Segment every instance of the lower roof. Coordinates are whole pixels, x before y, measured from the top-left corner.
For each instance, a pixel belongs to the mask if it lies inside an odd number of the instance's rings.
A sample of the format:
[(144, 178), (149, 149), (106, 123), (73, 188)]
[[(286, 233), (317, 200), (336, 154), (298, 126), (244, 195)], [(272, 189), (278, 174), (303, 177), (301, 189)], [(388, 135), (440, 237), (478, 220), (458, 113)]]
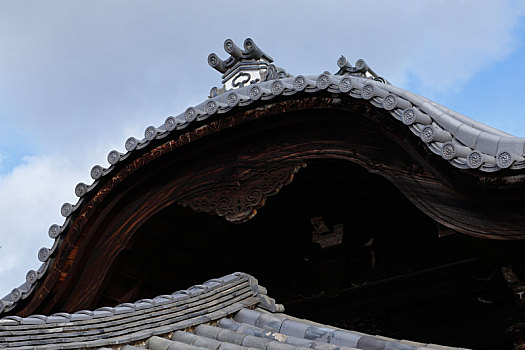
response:
[(266, 289), (258, 284), (256, 279), (244, 273), (234, 273), (175, 293), (118, 305), (114, 307), (103, 307), (92, 311), (84, 310), (73, 313), (59, 313), (51, 315), (34, 315), (27, 317), (8, 316), (0, 319), (0, 347), (12, 349), (48, 349), (109, 348), (130, 350), (134, 349), (233, 350), (259, 349), (264, 350), (298, 350), (303, 349), (332, 350), (346, 350), (357, 349), (380, 350), (461, 349), (451, 347), (394, 339), (331, 327), (283, 314), (284, 308), (266, 295)]

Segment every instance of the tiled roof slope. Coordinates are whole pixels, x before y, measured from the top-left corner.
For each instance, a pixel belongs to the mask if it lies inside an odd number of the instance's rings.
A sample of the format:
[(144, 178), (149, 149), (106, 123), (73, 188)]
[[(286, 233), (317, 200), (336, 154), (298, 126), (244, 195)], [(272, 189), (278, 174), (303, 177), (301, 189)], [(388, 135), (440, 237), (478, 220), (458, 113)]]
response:
[(337, 95), (348, 95), (354, 98), (366, 100), (373, 106), (386, 110), (393, 118), (406, 126), (427, 145), (430, 150), (457, 168), (480, 170), (484, 172), (493, 172), (503, 169), (519, 170), (525, 168), (525, 138), (517, 137), (485, 125), (420, 96), (390, 84), (384, 80), (354, 73), (358, 66), (368, 67), (363, 60), (358, 60), (355, 67), (350, 68), (344, 56), (337, 62), (341, 69), (335, 74), (325, 72), (319, 75), (278, 77), (274, 79), (252, 83), (233, 90), (228, 90), (212, 97), (195, 106), (189, 107), (182, 113), (176, 116), (170, 116), (159, 127), (151, 126), (146, 128), (142, 139), (131, 137), (126, 140), (124, 153), (114, 150), (108, 153), (107, 160), (110, 166), (95, 165), (91, 170), (92, 184), (79, 183), (75, 188), (75, 194), (80, 198), (76, 204), (64, 203), (60, 210), (66, 221), (61, 225), (53, 224), (47, 232), (55, 242), (51, 248), (43, 247), (38, 251), (38, 258), (43, 264), (36, 270), (30, 270), (26, 275), (26, 281), (7, 295), (0, 299), (0, 314), (8, 312), (16, 307), (18, 302), (29, 297), (34, 289), (37, 281), (46, 274), (51, 256), (58, 249), (60, 235), (65, 232), (70, 222), (69, 218), (83, 203), (82, 198), (96, 187), (102, 179), (112, 173), (117, 163), (125, 162), (135, 150), (144, 149), (154, 140), (164, 138), (173, 133), (183, 133), (185, 128), (198, 121), (202, 121), (212, 116), (229, 112), (261, 100), (270, 100), (279, 96), (287, 96), (303, 93), (311, 94), (325, 90)]
[(321, 325), (282, 314), (283, 307), (267, 296), (264, 288), (258, 285), (256, 280), (247, 274), (235, 273), (179, 292), (133, 303), (123, 304), (113, 308), (107, 307), (91, 311), (80, 311), (73, 314), (62, 313), (49, 316), (35, 315), (25, 318), (11, 316), (0, 319), (0, 347), (12, 349), (62, 349), (95, 348), (102, 349), (115, 348), (127, 350), (140, 349), (166, 350), (170, 349), (193, 350), (201, 349), (220, 350), (303, 350), (310, 349), (323, 350), (382, 349), (387, 350), (460, 349), (448, 347), (387, 338)]

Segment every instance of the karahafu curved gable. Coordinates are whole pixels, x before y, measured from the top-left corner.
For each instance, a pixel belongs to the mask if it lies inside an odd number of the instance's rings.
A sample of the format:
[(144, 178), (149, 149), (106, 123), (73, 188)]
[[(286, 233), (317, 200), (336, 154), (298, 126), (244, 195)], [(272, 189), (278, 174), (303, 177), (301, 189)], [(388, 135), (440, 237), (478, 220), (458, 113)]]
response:
[(256, 46), (252, 39), (246, 39), (243, 50), (227, 39), (224, 45), (230, 57), (224, 61), (212, 53), (208, 58), (209, 64), (223, 74), (223, 87), (213, 88), (208, 98), (198, 105), (189, 107), (177, 116), (170, 116), (159, 126), (148, 126), (142, 138), (129, 137), (125, 142), (125, 154), (113, 149), (107, 156), (108, 166), (95, 165), (91, 170), (92, 184), (79, 183), (75, 188), (75, 194), (80, 198), (76, 204), (64, 203), (60, 210), (66, 221), (61, 225), (53, 224), (47, 234), (56, 241), (51, 248), (42, 248), (38, 253), (39, 260), (43, 263), (38, 270), (29, 271), (23, 284), (0, 300), (0, 313), (10, 312), (21, 301), (29, 297), (40, 279), (47, 274), (50, 259), (60, 247), (62, 234), (66, 232), (76, 211), (83, 206), (83, 198), (97, 188), (98, 184), (111, 175), (118, 165), (127, 161), (135, 152), (145, 149), (153, 142), (175, 133), (184, 133), (184, 129), (193, 123), (204, 121), (210, 117), (238, 110), (259, 101), (268, 101), (283, 96), (290, 96), (301, 93), (312, 94), (322, 91), (328, 91), (335, 97), (343, 95), (367, 101), (370, 105), (383, 110), (423, 141), (427, 148), (453, 167), (478, 172), (495, 172), (503, 169), (520, 170), (525, 168), (525, 138), (519, 138), (475, 121), (427, 99), (395, 86), (377, 75), (363, 60), (358, 60), (353, 67), (343, 55), (337, 61), (338, 71), (334, 74), (324, 72), (318, 75), (304, 75), (292, 76), (283, 69), (273, 65), (273, 59)]

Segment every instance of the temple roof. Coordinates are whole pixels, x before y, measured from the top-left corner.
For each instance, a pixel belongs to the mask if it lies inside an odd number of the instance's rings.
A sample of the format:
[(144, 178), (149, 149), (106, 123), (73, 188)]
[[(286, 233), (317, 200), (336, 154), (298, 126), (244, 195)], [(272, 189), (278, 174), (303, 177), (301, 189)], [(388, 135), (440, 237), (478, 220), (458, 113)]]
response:
[(76, 211), (83, 206), (85, 197), (90, 193), (98, 190), (102, 181), (110, 178), (119, 165), (125, 163), (138, 151), (147, 149), (157, 140), (184, 133), (186, 128), (211, 117), (242, 109), (253, 104), (255, 109), (259, 101), (268, 101), (295, 95), (312, 95), (325, 91), (330, 93), (333, 100), (345, 96), (364, 101), (374, 107), (386, 111), (392, 119), (405, 127), (445, 164), (465, 171), (490, 173), (502, 170), (517, 171), (525, 169), (525, 138), (516, 137), (478, 122), (427, 99), (393, 85), (378, 76), (362, 60), (358, 60), (353, 68), (344, 57), (339, 59), (337, 73), (324, 72), (318, 75), (302, 75), (292, 76), (280, 68), (271, 65), (273, 59), (256, 47), (252, 41), (245, 45), (245, 52), (227, 41), (225, 47), (232, 57), (225, 61), (216, 61), (217, 56), (210, 55), (209, 63), (224, 74), (224, 82), (255, 70), (265, 69), (265, 74), (259, 74), (257, 79), (250, 79), (229, 89), (225, 87), (212, 89), (211, 97), (175, 116), (170, 116), (160, 125), (147, 127), (142, 138), (129, 137), (125, 143), (125, 151), (112, 150), (107, 157), (108, 166), (95, 165), (91, 170), (92, 184), (79, 183), (74, 190), (79, 199), (76, 204), (64, 203), (60, 210), (65, 220), (62, 225), (54, 224), (48, 230), (49, 236), (55, 240), (52, 247), (39, 249), (38, 258), (43, 264), (37, 269), (29, 271), (26, 276), (26, 281), (0, 300), (0, 314), (13, 310), (20, 301), (29, 297), (42, 277), (46, 275), (50, 265), (50, 257), (60, 249), (63, 234), (69, 227)]
[(0, 347), (16, 349), (72, 349), (81, 348), (164, 349), (182, 349), (189, 350), (200, 349), (243, 350), (247, 349), (276, 350), (298, 350), (309, 349), (328, 350), (383, 349), (413, 350), (422, 349), (460, 349), (443, 346), (399, 340), (331, 327), (283, 314), (284, 308), (266, 295), (266, 289), (258, 284), (256, 279), (244, 273), (234, 273), (171, 294), (91, 311), (83, 310), (72, 313), (59, 313), (51, 315), (34, 315), (27, 317), (8, 316), (0, 320)]

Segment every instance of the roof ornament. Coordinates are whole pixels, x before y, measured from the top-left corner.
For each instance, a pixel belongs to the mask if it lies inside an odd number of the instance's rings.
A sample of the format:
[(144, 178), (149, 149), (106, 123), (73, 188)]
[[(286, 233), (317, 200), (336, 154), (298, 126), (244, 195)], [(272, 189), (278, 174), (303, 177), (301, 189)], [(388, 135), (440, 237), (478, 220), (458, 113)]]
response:
[(210, 98), (214, 97), (226, 91), (243, 87), (250, 84), (292, 76), (283, 69), (272, 64), (273, 59), (258, 47), (250, 37), (244, 40), (244, 50), (239, 47), (230, 39), (225, 40), (224, 45), (224, 49), (231, 56), (225, 60), (220, 59), (217, 54), (211, 53), (208, 57), (208, 62), (211, 67), (222, 73), (222, 82), (223, 86), (221, 88), (215, 87), (210, 90)]
[(387, 80), (377, 75), (367, 64), (363, 59), (358, 59), (353, 67), (342, 54), (341, 57), (337, 60), (337, 64), (340, 69), (335, 75), (348, 75), (369, 78), (387, 84), (391, 85)]

